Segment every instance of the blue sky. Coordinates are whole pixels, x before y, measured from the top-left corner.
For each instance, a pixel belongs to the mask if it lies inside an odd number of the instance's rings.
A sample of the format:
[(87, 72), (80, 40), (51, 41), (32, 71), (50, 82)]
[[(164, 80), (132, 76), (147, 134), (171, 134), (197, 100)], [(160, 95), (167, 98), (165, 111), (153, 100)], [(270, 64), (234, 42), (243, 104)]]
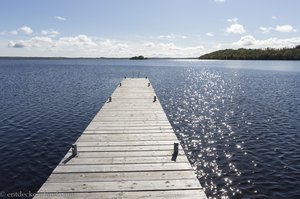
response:
[(197, 57), (202, 54), (223, 48), (263, 48), (270, 47), (279, 48), (300, 45), (300, 2), (296, 0), (147, 0), (62, 0), (2, 0), (0, 16), (1, 20), (0, 27), (0, 56), (56, 56), (79, 57), (128, 57), (141, 54), (150, 57)]

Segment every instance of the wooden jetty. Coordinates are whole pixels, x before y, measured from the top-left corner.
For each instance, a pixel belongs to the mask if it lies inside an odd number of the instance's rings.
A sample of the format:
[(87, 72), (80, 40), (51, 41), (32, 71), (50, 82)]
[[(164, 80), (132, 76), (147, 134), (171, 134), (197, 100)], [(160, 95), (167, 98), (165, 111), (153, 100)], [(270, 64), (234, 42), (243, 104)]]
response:
[(39, 190), (34, 198), (38, 199), (43, 198), (59, 198), (120, 199), (151, 198), (173, 198), (204, 199), (206, 196), (180, 144), (178, 140), (148, 79), (146, 78), (124, 78), (107, 102), (97, 114), (85, 130)]

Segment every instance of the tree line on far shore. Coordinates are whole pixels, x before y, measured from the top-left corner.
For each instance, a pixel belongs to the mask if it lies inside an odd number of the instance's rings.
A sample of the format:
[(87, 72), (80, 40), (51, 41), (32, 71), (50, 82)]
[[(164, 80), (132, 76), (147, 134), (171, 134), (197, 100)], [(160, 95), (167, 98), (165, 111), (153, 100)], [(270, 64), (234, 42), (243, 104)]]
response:
[(258, 49), (247, 49), (243, 48), (237, 49), (229, 49), (221, 50), (206, 54), (199, 57), (199, 59), (210, 59), (231, 60), (300, 60), (300, 45), (297, 46), (293, 48), (272, 49), (274, 48)]

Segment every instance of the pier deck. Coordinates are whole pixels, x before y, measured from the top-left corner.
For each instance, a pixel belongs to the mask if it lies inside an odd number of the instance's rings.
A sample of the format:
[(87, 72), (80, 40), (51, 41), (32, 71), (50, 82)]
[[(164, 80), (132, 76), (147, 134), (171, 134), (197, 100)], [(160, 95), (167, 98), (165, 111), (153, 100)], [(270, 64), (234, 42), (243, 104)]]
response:
[(74, 199), (81, 198), (125, 199), (146, 198), (173, 198), (204, 199), (206, 196), (180, 144), (176, 161), (171, 160), (175, 143), (179, 142), (166, 116), (158, 99), (154, 103), (155, 92), (151, 85), (148, 86), (149, 80), (145, 78), (127, 78), (122, 81), (111, 96), (112, 101), (106, 103), (94, 118), (76, 142), (78, 153), (77, 157), (72, 157), (72, 149), (68, 152), (43, 185), (39, 190), (35, 197), (36, 199), (45, 198), (70, 198)]

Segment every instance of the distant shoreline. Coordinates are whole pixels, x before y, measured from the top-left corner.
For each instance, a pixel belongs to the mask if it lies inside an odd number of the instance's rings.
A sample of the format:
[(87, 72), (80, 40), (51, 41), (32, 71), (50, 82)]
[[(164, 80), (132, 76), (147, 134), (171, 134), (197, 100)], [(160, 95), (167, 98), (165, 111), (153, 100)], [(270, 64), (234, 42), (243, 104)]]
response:
[(248, 58), (233, 58), (229, 56), (218, 56), (214, 53), (218, 53), (222, 51), (222, 52), (230, 50), (231, 51), (237, 51), (239, 50), (225, 49), (227, 50), (222, 50), (213, 52), (211, 53), (205, 54), (199, 57), (191, 57), (185, 58), (179, 57), (181, 58), (165, 57), (150, 57), (146, 59), (132, 59), (129, 57), (30, 57), (10, 56), (0, 56), (0, 60), (52, 60), (72, 60), (89, 59), (110, 60), (114, 60), (112, 59), (119, 60), (142, 61), (153, 60), (201, 60), (205, 61), (206, 60), (211, 61), (215, 60), (216, 61), (300, 61), (300, 57), (299, 59), (285, 59), (281, 58), (277, 59), (256, 59), (252, 57)]
[(276, 61), (274, 60), (299, 61), (300, 59), (300, 45), (293, 48), (273, 49), (274, 48), (258, 49), (247, 49), (243, 48), (237, 49), (228, 49), (215, 51), (207, 54), (205, 54), (199, 57), (199, 59), (218, 60), (267, 60)]

